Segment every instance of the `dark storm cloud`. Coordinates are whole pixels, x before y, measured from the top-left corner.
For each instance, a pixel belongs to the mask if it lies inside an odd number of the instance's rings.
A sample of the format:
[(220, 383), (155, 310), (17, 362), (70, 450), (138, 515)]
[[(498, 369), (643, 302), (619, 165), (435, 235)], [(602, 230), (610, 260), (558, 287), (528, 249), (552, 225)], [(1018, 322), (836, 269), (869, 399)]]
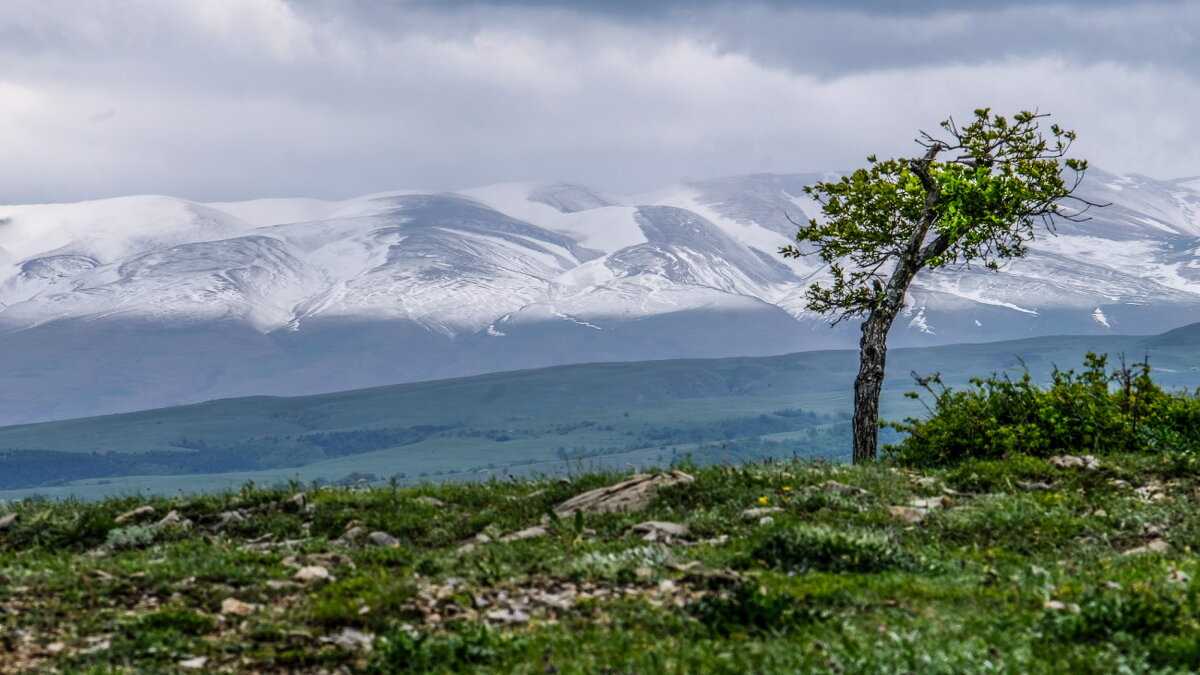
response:
[(910, 153), (915, 131), (983, 104), (1007, 110), (1038, 106), (1080, 132), (1079, 152), (1105, 168), (1161, 176), (1199, 174), (1200, 56), (1192, 27), (1200, 24), (1200, 2), (989, 3), (901, 2), (617, 2), (304, 0), (209, 0), (193, 3), (129, 0), (119, 3), (78, 3), (67, 0), (7, 0), (0, 24), (0, 136), (8, 161), (0, 164), (0, 202), (57, 201), (150, 191), (215, 200), (274, 195), (341, 197), (401, 187), (445, 189), (509, 180), (575, 180), (618, 192), (653, 188), (684, 178), (746, 172), (839, 169), (856, 166), (867, 153)]

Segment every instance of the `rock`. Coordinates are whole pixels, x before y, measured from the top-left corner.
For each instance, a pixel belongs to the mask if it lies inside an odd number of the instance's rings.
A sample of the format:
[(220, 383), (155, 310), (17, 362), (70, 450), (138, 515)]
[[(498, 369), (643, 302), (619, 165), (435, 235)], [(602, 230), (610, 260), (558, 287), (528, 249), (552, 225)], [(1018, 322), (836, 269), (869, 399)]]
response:
[(219, 531), (232, 524), (247, 521), (247, 516), (242, 509), (221, 512), (217, 516), (217, 521), (209, 527), (214, 531)]
[(634, 525), (631, 529), (635, 532), (639, 532), (644, 533), (643, 539), (647, 541), (669, 540), (674, 537), (681, 537), (687, 534), (688, 530), (688, 525), (663, 521), (647, 521)]
[(436, 498), (429, 496), (419, 496), (414, 499), (416, 502), (439, 508), (445, 506), (444, 502)]
[(20, 519), (20, 514), (15, 512), (6, 515), (0, 518), (0, 532), (8, 529)]
[(293, 575), (293, 579), (302, 582), (312, 582), (326, 580), (332, 578), (329, 570), (321, 566), (311, 565), (313, 566), (306, 566), (301, 568)]
[(1048, 483), (1039, 481), (1017, 481), (1017, 485), (1023, 489), (1029, 491), (1047, 491), (1051, 489), (1051, 487)]
[(1161, 538), (1157, 538), (1142, 546), (1123, 551), (1123, 555), (1138, 555), (1152, 553), (1164, 553), (1170, 549), (1170, 544)]
[(640, 474), (620, 483), (582, 493), (565, 501), (555, 508), (555, 512), (559, 518), (570, 516), (577, 511), (589, 513), (629, 512), (642, 510), (648, 506), (657, 490), (665, 486), (694, 483), (694, 477), (681, 471), (670, 471), (652, 474)]
[(530, 615), (522, 609), (518, 608), (505, 608), (489, 612), (485, 615), (488, 620), (506, 625), (521, 624), (527, 623), (530, 619)]
[(280, 580), (272, 579), (265, 582), (268, 588), (275, 590), (286, 590), (299, 588), (301, 584), (288, 580)]
[(233, 597), (229, 597), (222, 601), (220, 613), (227, 615), (246, 616), (254, 613), (258, 609), (258, 605), (244, 602)]
[(346, 627), (338, 635), (330, 637), (324, 637), (319, 640), (327, 644), (332, 644), (346, 651), (371, 651), (376, 636), (351, 628)]
[(823, 492), (852, 497), (860, 497), (869, 496), (869, 492), (862, 488), (845, 484), (832, 480), (828, 480), (815, 487)]
[(757, 507), (743, 510), (742, 512), (742, 516), (748, 518), (760, 518), (771, 514), (784, 512), (784, 509), (780, 507)]
[(928, 476), (926, 477), (922, 477), (915, 479), (914, 484), (920, 487), (934, 487), (938, 485), (939, 481), (937, 477)]
[(540, 526), (535, 526), (512, 533), (501, 538), (501, 542), (509, 542), (524, 539), (548, 535), (548, 531), (544, 528)]
[(922, 499), (916, 499), (910, 502), (911, 506), (916, 508), (929, 510), (949, 508), (953, 506), (952, 500), (945, 496)]
[(1057, 455), (1049, 458), (1049, 463), (1061, 469), (1074, 468), (1081, 468), (1087, 470), (1094, 470), (1100, 468), (1100, 463), (1098, 459), (1091, 455), (1080, 456), (1068, 455)]
[(1049, 600), (1043, 603), (1043, 609), (1054, 611), (1061, 611), (1080, 612), (1080, 606), (1075, 603), (1066, 603), (1056, 600)]
[(145, 516), (152, 516), (155, 512), (154, 506), (145, 505), (131, 510), (116, 517), (114, 522), (118, 524), (122, 524), (128, 521), (139, 519)]
[(917, 524), (923, 521), (927, 517), (929, 512), (924, 509), (905, 506), (888, 506), (887, 513), (891, 516), (900, 520), (908, 524)]
[(302, 512), (306, 510), (307, 502), (306, 494), (302, 492), (298, 492), (290, 498), (282, 503), (284, 510), (296, 512)]
[(358, 544), (360, 540), (366, 536), (367, 532), (365, 528), (360, 526), (352, 526), (339, 538), (333, 542), (335, 545), (346, 546), (353, 546)]
[(774, 517), (767, 515), (769, 516), (764, 516), (759, 519), (758, 524), (762, 526), (768, 525), (774, 522)]
[(368, 541), (371, 545), (379, 547), (394, 548), (399, 547), (400, 543), (398, 539), (388, 533), (381, 531), (373, 531), (368, 536)]
[(186, 528), (191, 527), (193, 523), (190, 519), (183, 518), (177, 510), (172, 510), (156, 523), (160, 526), (165, 526), (174, 525)]
[(1185, 585), (1190, 584), (1190, 576), (1184, 572), (1173, 567), (1169, 567), (1168, 570), (1167, 582)]
[(179, 668), (187, 670), (201, 670), (205, 668), (209, 658), (204, 656), (200, 656), (179, 661), (177, 664)]

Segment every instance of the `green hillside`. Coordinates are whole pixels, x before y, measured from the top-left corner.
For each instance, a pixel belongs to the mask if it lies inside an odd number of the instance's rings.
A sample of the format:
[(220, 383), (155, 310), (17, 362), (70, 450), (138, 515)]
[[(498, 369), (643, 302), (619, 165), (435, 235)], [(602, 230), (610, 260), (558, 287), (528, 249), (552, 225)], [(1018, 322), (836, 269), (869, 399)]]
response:
[[(478, 479), (493, 475), (570, 472), (586, 468), (667, 465), (689, 455), (697, 461), (743, 460), (772, 456), (841, 456), (847, 449), (846, 423), (857, 354), (852, 351), (822, 351), (770, 357), (678, 360), (565, 366), (293, 398), (251, 397), (117, 415), (0, 428), (0, 496), (77, 494), (83, 496), (150, 490), (166, 493), (235, 486), (252, 479), (261, 483), (291, 479), (328, 481), (395, 478), (408, 483), (431, 479)], [(912, 387), (907, 373), (941, 371), (949, 383), (993, 371), (1019, 372), (1022, 366), (1043, 377), (1053, 364), (1075, 365), (1086, 350), (1127, 354), (1134, 361), (1149, 353), (1159, 380), (1170, 386), (1192, 386), (1200, 358), (1193, 327), (1154, 337), (1051, 337), (1007, 342), (892, 351), (882, 414), (895, 420), (915, 411), (914, 404), (899, 395)]]

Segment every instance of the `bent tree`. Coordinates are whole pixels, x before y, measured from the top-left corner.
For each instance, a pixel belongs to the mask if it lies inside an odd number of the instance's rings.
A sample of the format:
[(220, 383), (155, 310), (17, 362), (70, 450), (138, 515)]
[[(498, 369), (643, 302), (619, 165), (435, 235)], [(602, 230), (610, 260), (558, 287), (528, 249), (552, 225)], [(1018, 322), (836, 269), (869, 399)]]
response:
[[(876, 458), (879, 399), (885, 372), (888, 333), (903, 304), (914, 277), (923, 269), (959, 268), (976, 262), (997, 272), (1001, 260), (1023, 256), (1039, 222), (1052, 232), (1058, 217), (1078, 222), (1094, 203), (1073, 195), (1088, 165), (1084, 160), (1065, 158), (1076, 133), (1051, 125), (1047, 136), (1038, 125), (1048, 115), (1025, 111), (1008, 118), (984, 109), (974, 110), (974, 120), (962, 127), (951, 118), (940, 123), (939, 137), (922, 131), (916, 142), (926, 149), (920, 157), (879, 160), (873, 155), (867, 158), (869, 166), (833, 182), (821, 182), (803, 189), (819, 203), (824, 218), (798, 225), (797, 243), (780, 249), (785, 258), (816, 254), (828, 265), (830, 280), (811, 284), (806, 293), (808, 309), (835, 316), (833, 323), (863, 315), (859, 371), (855, 383), (853, 427), (853, 462), (859, 463)], [(1063, 211), (1063, 201), (1074, 200), (1069, 210)], [(1063, 177), (1067, 168), (1074, 173), (1070, 180)]]

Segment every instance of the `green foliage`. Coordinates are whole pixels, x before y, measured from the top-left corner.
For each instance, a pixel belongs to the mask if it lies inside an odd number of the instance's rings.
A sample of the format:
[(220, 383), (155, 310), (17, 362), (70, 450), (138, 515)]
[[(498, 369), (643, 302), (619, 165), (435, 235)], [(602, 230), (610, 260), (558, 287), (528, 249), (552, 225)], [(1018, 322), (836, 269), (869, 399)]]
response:
[(381, 650), (379, 657), (368, 672), (378, 673), (417, 672), (455, 672), (467, 667), (487, 664), (505, 651), (514, 649), (520, 641), (485, 626), (464, 625), (454, 634), (436, 637), (430, 634), (402, 628), (391, 633)]
[[(780, 250), (786, 258), (816, 253), (831, 269), (833, 284), (814, 283), (807, 291), (808, 308), (821, 313), (840, 313), (840, 319), (867, 313), (883, 299), (882, 282), (895, 270), (906, 270), (898, 288), (889, 288), (891, 304), (899, 304), (915, 271), (977, 261), (995, 270), (1000, 260), (1023, 256), (1038, 219), (1052, 227), (1054, 216), (1076, 217), (1062, 212), (1059, 202), (1072, 194), (1088, 164), (1084, 161), (1069, 159), (1060, 164), (1076, 134), (1051, 124), (1049, 139), (1039, 130), (1038, 119), (1047, 116), (1022, 110), (1010, 119), (984, 108), (975, 110), (972, 122), (961, 128), (950, 118), (940, 124), (949, 137), (944, 141), (923, 133), (924, 156), (918, 159), (880, 159), (868, 157), (869, 166), (833, 182), (820, 182), (804, 189), (820, 204), (824, 218), (800, 226), (796, 238), (801, 247), (791, 245)], [(1063, 165), (1077, 173), (1071, 185), (1062, 177)], [(950, 161), (937, 159), (942, 152), (956, 153)]]
[(911, 568), (915, 560), (887, 535), (822, 526), (804, 524), (775, 527), (767, 531), (748, 552), (750, 560), (789, 572), (806, 572), (811, 571), (869, 573)]
[(769, 592), (757, 583), (739, 583), (724, 594), (706, 596), (686, 608), (701, 624), (705, 630), (723, 636), (746, 635), (750, 634), (781, 635), (806, 624), (830, 618), (831, 613), (790, 594), (777, 592)]
[(1194, 392), (1166, 393), (1152, 379), (1150, 365), (1142, 363), (1109, 371), (1106, 356), (1087, 354), (1082, 372), (1054, 369), (1048, 388), (1037, 385), (1028, 373), (1016, 380), (1006, 377), (974, 378), (969, 389), (955, 390), (943, 385), (937, 375), (916, 380), (934, 399), (927, 419), (910, 418), (890, 426), (910, 435), (899, 443), (884, 449), (903, 463), (914, 466), (946, 466), (970, 459), (996, 459), (1021, 454), (1043, 457), (1065, 453), (1130, 452), (1194, 452), (1200, 445), (1200, 401)]
[(670, 557), (663, 547), (655, 546), (641, 546), (613, 552), (601, 551), (590, 551), (573, 560), (569, 566), (569, 571), (572, 575), (582, 578), (592, 578), (628, 581), (635, 578), (638, 569), (644, 568), (653, 570), (661, 567), (669, 561)]
[(136, 524), (110, 530), (107, 535), (106, 544), (111, 548), (117, 550), (135, 548), (142, 548), (148, 546), (157, 540), (163, 528), (156, 524)]

